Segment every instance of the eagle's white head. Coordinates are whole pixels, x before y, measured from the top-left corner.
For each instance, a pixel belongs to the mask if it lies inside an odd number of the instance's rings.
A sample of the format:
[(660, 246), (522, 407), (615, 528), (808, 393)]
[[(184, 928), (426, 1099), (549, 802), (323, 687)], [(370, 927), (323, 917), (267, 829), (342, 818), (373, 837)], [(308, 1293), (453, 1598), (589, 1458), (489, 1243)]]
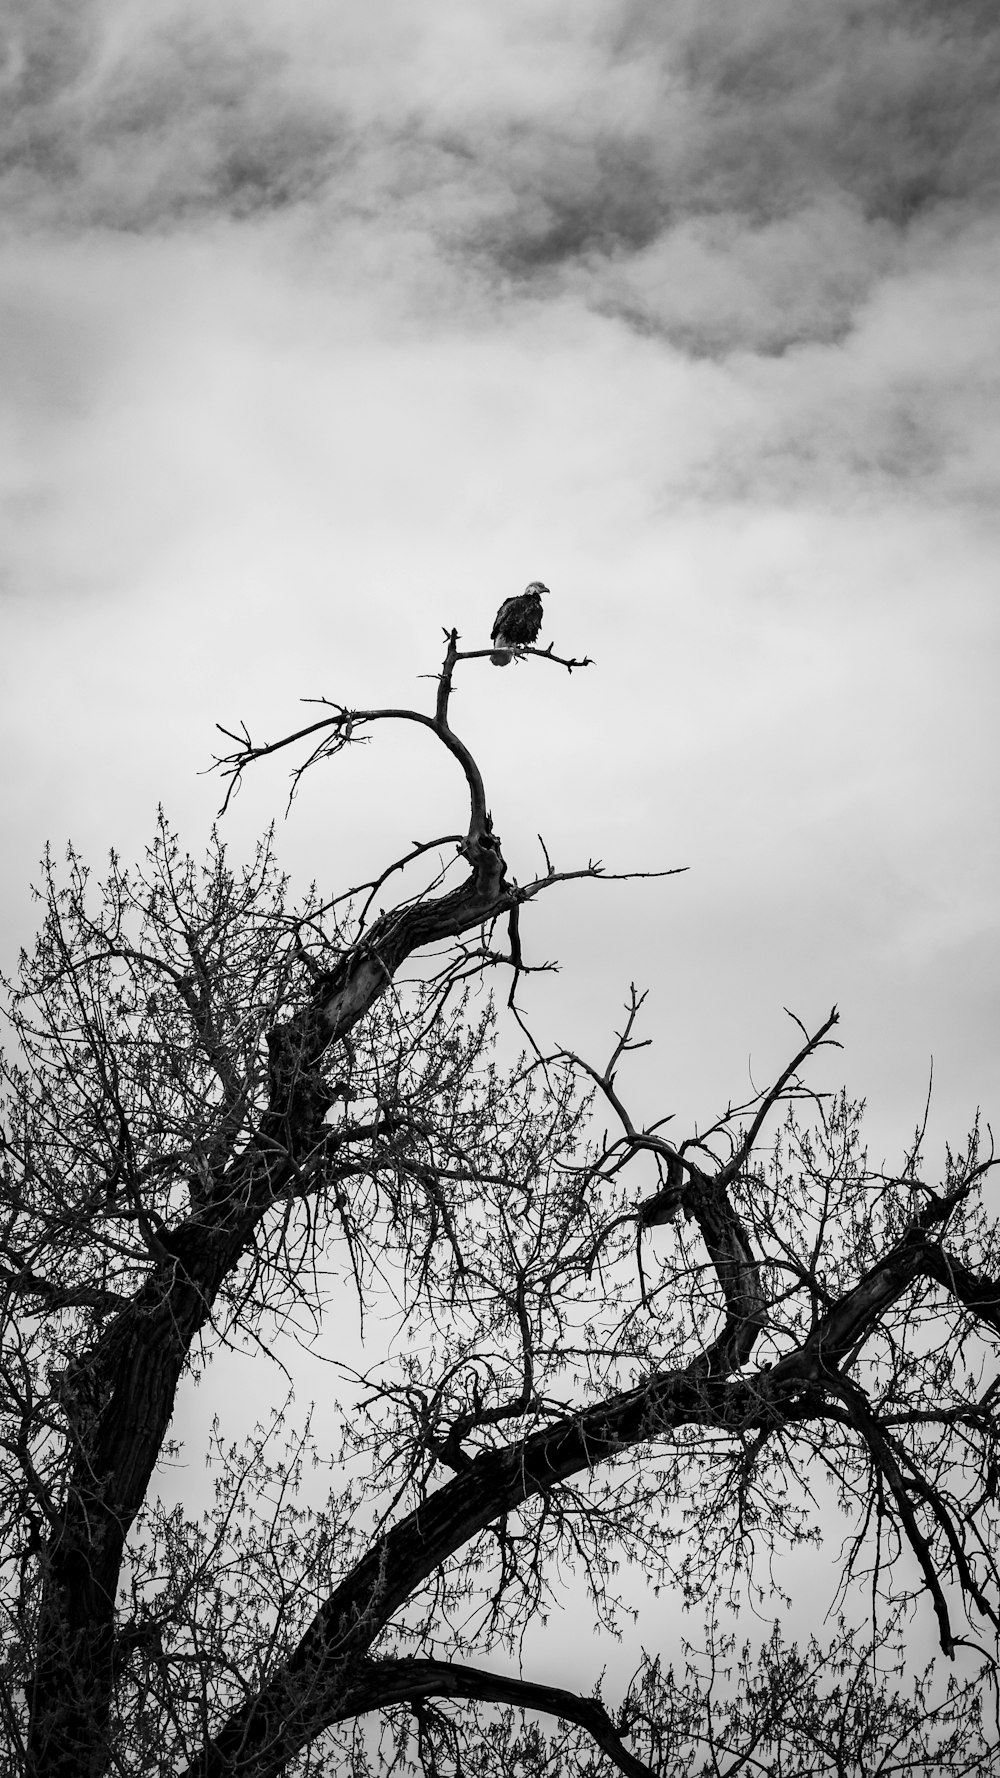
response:
[(529, 583), (525, 589), (525, 594), (540, 596), (549, 594), (549, 590), (545, 584), (536, 580)]

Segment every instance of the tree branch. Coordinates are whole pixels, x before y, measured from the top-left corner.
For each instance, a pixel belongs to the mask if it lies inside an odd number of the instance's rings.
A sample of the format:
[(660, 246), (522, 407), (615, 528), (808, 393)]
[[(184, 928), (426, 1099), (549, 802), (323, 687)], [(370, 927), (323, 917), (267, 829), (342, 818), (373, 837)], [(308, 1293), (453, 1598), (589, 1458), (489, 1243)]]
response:
[(360, 1708), (368, 1710), (432, 1696), (450, 1697), (511, 1706), (557, 1717), (583, 1728), (626, 1778), (656, 1778), (650, 1767), (627, 1750), (603, 1704), (597, 1698), (586, 1698), (559, 1687), (533, 1683), (459, 1663), (403, 1657), (367, 1664), (363, 1670), (362, 1688), (371, 1695)]
[[(530, 655), (565, 666), (570, 673), (576, 668), (583, 668), (597, 663), (590, 657), (562, 657), (554, 654), (554, 644), (543, 649), (527, 646), (518, 646), (517, 657), (521, 658)], [(491, 648), (463, 651), (457, 654), (456, 658), (461, 660), (483, 658), (489, 658), (493, 652)]]
[(449, 725), (449, 700), (458, 652), (456, 630), (451, 630), (439, 679), (434, 715), (394, 708), (354, 711), (319, 699), (330, 714), (277, 741), (255, 746), (247, 730), (223, 731), (236, 747), (214, 764), (229, 779), (224, 808), (252, 762), (300, 742), (314, 742), (307, 760), (293, 772), (292, 794), (307, 768), (357, 740), (357, 730), (380, 721), (406, 721), (429, 729), (461, 765), (470, 797), (470, 827), (459, 848), (471, 869), (456, 890), (384, 912), (328, 970), (314, 975), (308, 1002), (294, 1017), (268, 1031), (268, 1107), (238, 1154), (230, 1150), (206, 1183), (193, 1214), (158, 1235), (153, 1264), (141, 1286), (79, 1361), (90, 1405), (86, 1435), (71, 1453), (63, 1521), (48, 1550), (35, 1683), (35, 1736), (40, 1748), (69, 1709), (81, 1736), (100, 1744), (111, 1706), (114, 1603), (126, 1538), (146, 1492), (174, 1406), (175, 1392), (192, 1343), (205, 1324), (227, 1278), (248, 1248), (264, 1214), (289, 1186), (301, 1182), (303, 1165), (326, 1137), (324, 1119), (332, 1098), (318, 1065), (331, 1044), (343, 1039), (386, 990), (411, 954), (488, 923), (510, 909), (517, 894), (492, 827), (479, 767)]
[(332, 757), (359, 738), (357, 730), (379, 722), (394, 721), (411, 722), (431, 730), (460, 763), (469, 788), (471, 808), (468, 847), (490, 826), (481, 774), (472, 754), (450, 727), (448, 712), (455, 665), (459, 658), (456, 629), (446, 633), (447, 643), (445, 658), (439, 676), (434, 716), (399, 706), (355, 711), (325, 698), (303, 700), (329, 709), (334, 713), (269, 743), (254, 744), (245, 725), (236, 733), (217, 723), (218, 731), (237, 744), (233, 752), (215, 757), (211, 769), (219, 771), (228, 783), (220, 814), (224, 814), (249, 765), (316, 735), (321, 737), (304, 762), (293, 770), (289, 804), (293, 800), (304, 773), (321, 760)]
[(821, 1395), (825, 1386), (840, 1386), (834, 1373), (860, 1337), (916, 1277), (927, 1271), (928, 1240), (920, 1231), (911, 1230), (827, 1313), (800, 1346), (751, 1378), (732, 1378), (731, 1370), (744, 1363), (758, 1330), (751, 1317), (737, 1340), (730, 1325), (682, 1369), (654, 1374), (637, 1387), (567, 1415), (503, 1449), (482, 1451), (463, 1471), (382, 1536), (330, 1596), (287, 1661), (257, 1698), (236, 1712), (188, 1770), (184, 1778), (220, 1778), (231, 1772), (269, 1778), (319, 1729), (311, 1715), (318, 1687), (335, 1697), (339, 1676), (364, 1653), (395, 1613), (437, 1567), (487, 1525), (572, 1476), (616, 1459), (626, 1449), (687, 1425), (750, 1427), (821, 1418), (831, 1410)]
[[(770, 1111), (779, 1100), (788, 1084), (794, 1080), (803, 1063), (827, 1041), (840, 1048), (836, 1040), (827, 1039), (827, 1034), (839, 1021), (839, 1010), (834, 1006), (827, 1018), (814, 1034), (806, 1036), (806, 1042), (768, 1091), (762, 1096), (758, 1110), (752, 1121), (749, 1129), (735, 1152), (716, 1177), (719, 1185), (724, 1187), (737, 1177), (751, 1155), (758, 1135)], [(794, 1019), (803, 1031), (802, 1021)]]

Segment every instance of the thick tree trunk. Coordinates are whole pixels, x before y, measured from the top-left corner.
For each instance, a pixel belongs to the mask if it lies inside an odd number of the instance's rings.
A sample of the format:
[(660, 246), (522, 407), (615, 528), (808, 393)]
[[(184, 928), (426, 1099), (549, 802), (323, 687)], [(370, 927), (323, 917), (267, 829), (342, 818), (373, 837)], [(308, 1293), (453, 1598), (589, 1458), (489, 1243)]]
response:
[(98, 1408), (88, 1426), (86, 1404), (73, 1403), (78, 1455), (59, 1521), (45, 1553), (36, 1669), (30, 1693), (29, 1772), (39, 1778), (100, 1778), (110, 1761), (107, 1734), (114, 1675), (114, 1623), (115, 1601), (125, 1541), (148, 1486), (172, 1414), (178, 1379), (190, 1345), (205, 1321), (226, 1268), (201, 1247), (198, 1267), (188, 1274), (182, 1255), (194, 1242), (179, 1235), (173, 1272), (159, 1270), (105, 1340), (76, 1372)]
[(469, 930), (506, 911), (512, 902), (501, 854), (486, 817), (462, 847), (474, 868), (462, 887), (436, 900), (384, 916), (331, 975), (317, 983), (312, 1003), (300, 1016), (270, 1034), (271, 1070), (270, 1108), (258, 1135), (232, 1160), (192, 1217), (162, 1238), (163, 1253), (139, 1294), (75, 1368), (65, 1399), (75, 1456), (59, 1518), (44, 1555), (37, 1663), (29, 1693), (29, 1778), (100, 1778), (109, 1766), (108, 1725), (113, 1691), (115, 1602), (126, 1538), (145, 1497), (172, 1415), (176, 1392), (192, 1343), (210, 1315), (222, 1282), (252, 1240), (254, 1229), (296, 1166), (318, 1141), (328, 1097), (316, 1070), (326, 1049), (346, 1033), (387, 989), (399, 967), (413, 951)]

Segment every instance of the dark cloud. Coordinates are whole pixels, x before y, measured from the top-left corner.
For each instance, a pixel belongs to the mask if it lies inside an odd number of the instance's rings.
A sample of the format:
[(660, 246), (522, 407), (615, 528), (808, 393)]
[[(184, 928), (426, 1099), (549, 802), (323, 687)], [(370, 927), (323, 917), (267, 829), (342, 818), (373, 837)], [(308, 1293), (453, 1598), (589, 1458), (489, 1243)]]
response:
[(155, 18), (128, 0), (29, 3), (8, 12), (0, 186), (8, 212), (35, 225), (156, 230), (303, 210), (332, 245), (345, 222), (425, 247), (481, 287), (546, 296), (566, 292), (690, 353), (781, 352), (800, 342), (838, 340), (914, 229), (945, 216), (957, 228), (994, 207), (1000, 187), (1000, 20), (984, 4), (891, 0), (690, 0), (670, 6), (639, 0), (487, 8), (446, 0), (416, 21), (410, 9), (382, 0), (359, 15), (338, 0), (319, 6), (158, 10)]
[(758, 0), (736, 8), (722, 0), (698, 0), (679, 30), (663, 9), (637, 4), (623, 45), (627, 54), (644, 44), (693, 97), (693, 129), (686, 145), (682, 203), (698, 211), (734, 210), (760, 222), (787, 215), (819, 192), (835, 189), (863, 206), (867, 214), (902, 222), (927, 203), (961, 197), (994, 200), (1000, 183), (1000, 142), (993, 124), (1000, 72), (1000, 20), (980, 6), (861, 3), (852, 0)]
[(910, 231), (928, 218), (954, 217), (956, 227), (995, 208), (1000, 187), (1000, 131), (996, 126), (1000, 63), (1000, 21), (977, 7), (942, 8), (790, 3), (739, 6), (701, 0), (687, 14), (657, 6), (632, 6), (613, 53), (619, 68), (638, 59), (657, 70), (655, 99), (644, 114), (623, 116), (617, 132), (603, 119), (574, 157), (543, 141), (529, 170), (515, 164), (510, 179), (515, 199), (486, 244), (503, 270), (529, 283), (557, 269), (601, 306), (692, 351), (712, 354), (741, 347), (778, 352), (805, 340), (836, 340)]
[(34, 223), (155, 230), (218, 214), (238, 218), (304, 201), (325, 186), (335, 174), (346, 134), (333, 107), (314, 108), (288, 86), (288, 55), (255, 37), (239, 19), (221, 28), (186, 12), (119, 37), (112, 28), (114, 8), (91, 5), (69, 10), (56, 2), (51, 8), (29, 9), (7, 25), (5, 126), (0, 126), (0, 159), (9, 208)]

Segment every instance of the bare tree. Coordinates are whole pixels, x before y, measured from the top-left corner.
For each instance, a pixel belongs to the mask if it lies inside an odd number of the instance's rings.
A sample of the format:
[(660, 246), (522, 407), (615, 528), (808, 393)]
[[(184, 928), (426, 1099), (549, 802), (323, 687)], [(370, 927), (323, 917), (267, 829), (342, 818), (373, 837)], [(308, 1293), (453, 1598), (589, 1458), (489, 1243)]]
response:
[[(455, 669), (488, 656), (450, 633), (433, 712), (332, 706), (298, 733), (260, 747), (242, 730), (218, 763), (233, 787), (261, 755), (298, 747), (293, 780), (386, 721), (418, 724), (457, 761), (471, 801), (466, 831), (416, 843), (370, 882), (293, 904), (267, 839), (250, 868), (234, 871), (217, 836), (202, 868), (185, 856), (163, 818), (144, 862), (93, 887), (79, 858), (44, 866), (41, 933), (11, 992), (12, 1058), (4, 1067), (0, 1249), (3, 1331), (0, 1529), (7, 1636), (0, 1672), (7, 1773), (86, 1778), (101, 1774), (472, 1773), (890, 1772), (986, 1772), (995, 1756), (981, 1710), (998, 1617), (996, 1357), (1000, 1323), (998, 1234), (979, 1193), (992, 1159), (974, 1135), (931, 1185), (917, 1141), (897, 1174), (868, 1166), (855, 1105), (811, 1091), (803, 1072), (834, 1035), (836, 1011), (796, 1037), (795, 1054), (768, 1090), (683, 1139), (634, 1109), (622, 1077), (639, 1038), (642, 997), (633, 990), (607, 1066), (535, 1042), (504, 1063), (496, 1039), (519, 1015), (522, 909), (570, 877), (603, 878), (599, 862), (516, 882), (493, 829), (480, 770), (448, 719)], [(279, 1415), (240, 1448), (219, 1432), (210, 1451), (216, 1502), (200, 1519), (156, 1497), (179, 1383), (235, 1338), (294, 1368), (297, 1342), (335, 1338), (347, 1303), (391, 1332), (364, 1373), (343, 1371), (340, 1448)], [(573, 1567), (598, 1622), (615, 1629), (636, 1601), (618, 1574), (632, 1565), (658, 1590), (708, 1613), (705, 1647), (644, 1656), (616, 1705), (521, 1676), (512, 1658)], [(768, 1553), (813, 1540), (831, 1492), (846, 1515), (840, 1630), (801, 1651), (778, 1634), (740, 1652), (718, 1625), (727, 1599), (774, 1611)], [(983, 1660), (945, 1683), (899, 1669), (907, 1622), (929, 1607), (945, 1654), (967, 1643)], [(328, 1499), (310, 1504), (304, 1484), (317, 1457), (333, 1468)], [(511, 979), (500, 1015), (481, 984), (497, 968)], [(431, 877), (409, 896), (391, 886), (430, 864)], [(570, 671), (588, 662), (526, 651)]]

